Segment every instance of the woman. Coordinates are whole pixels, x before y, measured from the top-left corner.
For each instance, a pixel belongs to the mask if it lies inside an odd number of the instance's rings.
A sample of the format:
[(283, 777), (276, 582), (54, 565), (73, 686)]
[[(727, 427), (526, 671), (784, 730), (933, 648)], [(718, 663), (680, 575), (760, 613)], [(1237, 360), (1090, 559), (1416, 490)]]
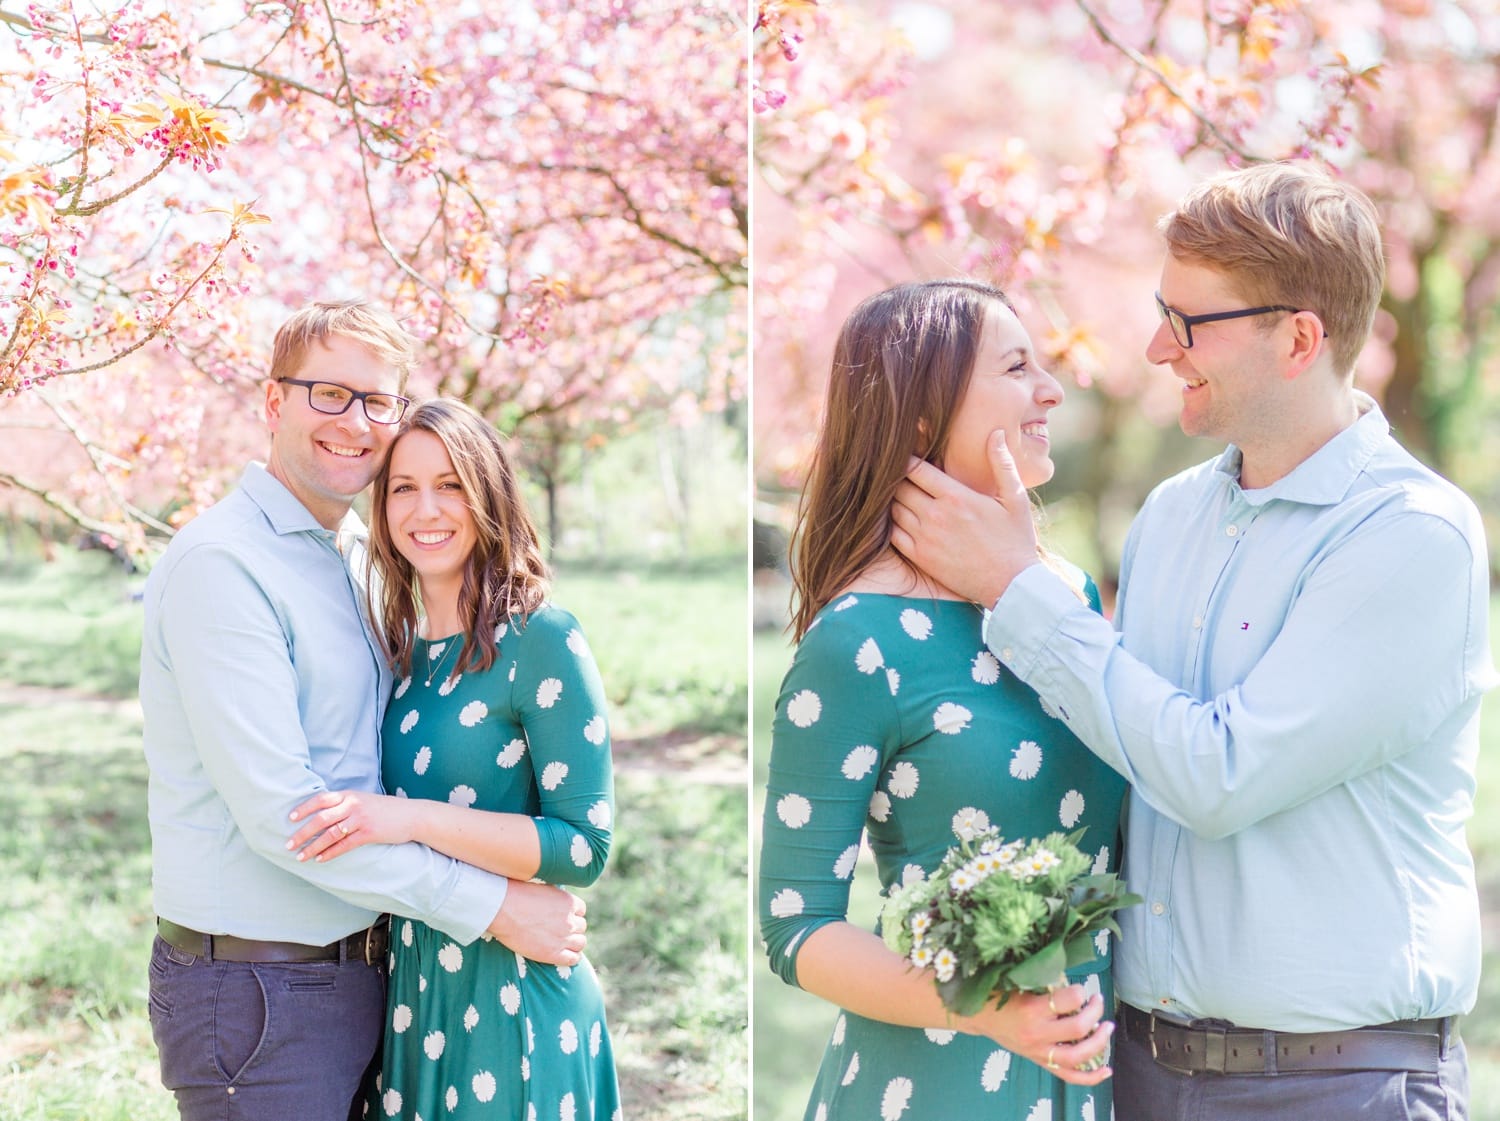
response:
[[(365, 843), (415, 841), (508, 877), (579, 886), (597, 879), (607, 855), (613, 811), (610, 753), (602, 689), (591, 654), (573, 616), (545, 602), (550, 577), (500, 437), (477, 413), (455, 400), (433, 400), (411, 410), (374, 485), (371, 549), (382, 590), (371, 611), (398, 679), (383, 724), (382, 780), (392, 796), (330, 791), (303, 804), (293, 816), (307, 821), (292, 840), (302, 859), (328, 860)], [(493, 939), (462, 947), (423, 923), (396, 918), (392, 928), (392, 959), (381, 1075), (370, 1117), (477, 1118), (612, 1118), (618, 1108), (618, 1093), (599, 984), (586, 959), (570, 969), (527, 962)]]
[[(836, 345), (822, 428), (800, 508), (793, 548), (796, 653), (776, 704), (758, 889), (762, 929), (773, 968), (781, 977), (841, 1007), (805, 1115), (810, 1119), (873, 1118), (929, 1121), (954, 1117), (1107, 1121), (1107, 1068), (1085, 1072), (1077, 1068), (1105, 1050), (1112, 1026), (1099, 1023), (1111, 993), (1104, 959), (1072, 972), (1072, 983), (1047, 996), (1016, 995), (969, 1018), (949, 1014), (939, 1000), (931, 970), (917, 970), (845, 915), (862, 830), (868, 832), (884, 892), (937, 866), (960, 824), (996, 825), (1008, 840), (1083, 827), (1082, 848), (1097, 852), (1096, 869), (1114, 868), (1123, 781), (1101, 764), (984, 648), (981, 610), (916, 572), (890, 546), (889, 504), (912, 456), (925, 457), (971, 487), (992, 491), (984, 441), (1002, 428), (1025, 483), (1032, 488), (1052, 475), (1046, 416), (1063, 398), (1059, 384), (1038, 365), (1026, 332), (1000, 290), (962, 279), (899, 286), (866, 300), (848, 317)], [(1071, 568), (1080, 593), (1097, 606), (1097, 592)]]

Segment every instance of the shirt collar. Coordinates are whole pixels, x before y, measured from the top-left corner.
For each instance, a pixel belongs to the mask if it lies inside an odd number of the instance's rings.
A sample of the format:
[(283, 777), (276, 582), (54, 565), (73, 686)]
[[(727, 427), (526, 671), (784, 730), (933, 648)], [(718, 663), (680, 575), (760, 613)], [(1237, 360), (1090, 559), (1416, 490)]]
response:
[[(1354, 396), (1360, 415), (1355, 423), (1337, 434), (1285, 476), (1267, 487), (1240, 491), (1246, 501), (1254, 507), (1276, 500), (1324, 506), (1340, 502), (1389, 434), (1389, 423), (1372, 397), (1356, 389)], [(1216, 462), (1215, 470), (1226, 476), (1226, 482), (1237, 488), (1242, 464), (1242, 451), (1231, 444)]]
[[(260, 463), (252, 462), (246, 468), (240, 480), (240, 487), (262, 511), (276, 533), (280, 535), (302, 532), (329, 533), (292, 493)], [(363, 540), (367, 535), (366, 528), (357, 514), (351, 509), (342, 521), (335, 536), (340, 551), (344, 552), (350, 540)]]

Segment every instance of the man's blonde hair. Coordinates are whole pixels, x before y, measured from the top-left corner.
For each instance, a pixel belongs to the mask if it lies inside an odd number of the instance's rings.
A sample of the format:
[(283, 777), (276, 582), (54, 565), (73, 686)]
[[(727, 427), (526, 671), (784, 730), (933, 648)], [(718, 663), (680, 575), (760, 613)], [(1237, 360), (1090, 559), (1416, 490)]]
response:
[(1274, 162), (1223, 173), (1200, 184), (1157, 224), (1174, 259), (1223, 272), (1248, 305), (1287, 305), (1316, 313), (1324, 323), (1335, 372), (1350, 374), (1370, 332), (1384, 285), (1385, 265), (1377, 212), (1368, 197), (1356, 188), (1308, 166)]
[(273, 381), (296, 376), (309, 348), (315, 343), (323, 344), (331, 337), (345, 337), (364, 346), (399, 372), (398, 392), (404, 392), (408, 376), (417, 359), (417, 340), (407, 332), (389, 311), (362, 299), (358, 300), (314, 302), (298, 310), (281, 326), (275, 337), (269, 375)]

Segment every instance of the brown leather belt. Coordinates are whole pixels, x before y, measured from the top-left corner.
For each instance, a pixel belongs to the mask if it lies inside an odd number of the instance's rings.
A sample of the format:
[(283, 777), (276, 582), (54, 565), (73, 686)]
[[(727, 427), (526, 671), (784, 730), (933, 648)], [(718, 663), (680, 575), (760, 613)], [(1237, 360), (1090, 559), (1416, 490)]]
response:
[(162, 918), (157, 918), (157, 934), (168, 944), (180, 950), (211, 960), (258, 963), (302, 963), (324, 961), (360, 961), (372, 965), (384, 962), (389, 946), (389, 923), (385, 916), (373, 925), (328, 945), (320, 946), (289, 942), (246, 939), (231, 935), (210, 935), (187, 928)]
[(1149, 1044), (1156, 1063), (1178, 1073), (1263, 1074), (1351, 1070), (1384, 1070), (1435, 1073), (1457, 1031), (1454, 1018), (1411, 1020), (1341, 1031), (1302, 1033), (1264, 1031), (1204, 1020), (1185, 1024), (1120, 1003), (1116, 1019), (1124, 1036)]

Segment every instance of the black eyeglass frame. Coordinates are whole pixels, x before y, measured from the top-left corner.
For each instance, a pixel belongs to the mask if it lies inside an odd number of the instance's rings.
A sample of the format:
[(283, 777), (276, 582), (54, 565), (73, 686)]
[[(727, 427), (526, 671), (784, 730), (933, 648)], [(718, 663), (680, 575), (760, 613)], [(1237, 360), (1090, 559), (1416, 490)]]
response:
[[(409, 398), (396, 394), (381, 392), (361, 392), (335, 382), (280, 378), (279, 383), (305, 387), (308, 392), (309, 406), (324, 415), (344, 415), (355, 401), (359, 401), (368, 421), (373, 424), (389, 425), (399, 423), (411, 402)], [(330, 386), (350, 395), (341, 408), (332, 410), (322, 407), (315, 401), (313, 391), (316, 386)], [(369, 413), (368, 399), (372, 397), (388, 398), (400, 403), (396, 416), (388, 420), (377, 419)]]
[[(1270, 305), (1224, 312), (1190, 315), (1166, 304), (1158, 291), (1155, 298), (1161, 318), (1167, 322), (1175, 340), (1182, 349), (1187, 350), (1193, 347), (1192, 328), (1196, 325), (1256, 316), (1276, 312), (1298, 313), (1301, 309), (1285, 305)], [(1182, 323), (1186, 339), (1178, 336), (1176, 320)]]

